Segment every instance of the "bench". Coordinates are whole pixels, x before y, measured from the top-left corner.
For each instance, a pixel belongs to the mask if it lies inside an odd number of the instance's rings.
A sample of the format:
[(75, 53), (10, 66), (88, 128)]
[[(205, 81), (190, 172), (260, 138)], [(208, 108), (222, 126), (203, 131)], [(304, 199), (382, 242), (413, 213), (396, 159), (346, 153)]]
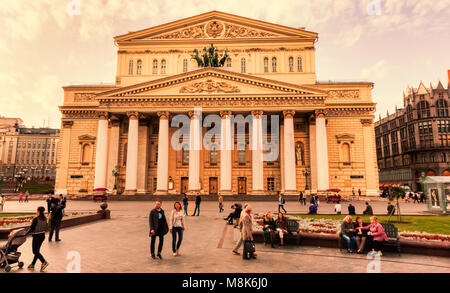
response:
[[(298, 246), (301, 245), (300, 244), (299, 223), (295, 220), (289, 220), (288, 218), (287, 223), (287, 229), (288, 233), (286, 234), (284, 234), (284, 239), (295, 239), (297, 247)], [(270, 239), (269, 239), (267, 234), (265, 232), (264, 235), (264, 243), (265, 245), (269, 243), (270, 243)], [(279, 234), (275, 232), (275, 236), (279, 239)]]

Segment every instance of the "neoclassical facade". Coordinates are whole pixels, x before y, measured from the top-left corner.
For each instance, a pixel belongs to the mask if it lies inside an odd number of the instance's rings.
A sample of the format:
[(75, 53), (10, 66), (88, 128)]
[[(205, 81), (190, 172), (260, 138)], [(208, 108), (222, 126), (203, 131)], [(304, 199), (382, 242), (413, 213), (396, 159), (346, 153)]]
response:
[[(315, 44), (319, 35), (305, 30), (287, 27), (215, 11), (181, 20), (115, 37), (115, 43), (118, 47), (116, 82), (111, 85), (84, 85), (64, 87), (64, 104), (60, 107), (62, 117), (56, 186), (56, 193), (86, 195), (99, 187), (125, 195), (138, 194), (156, 194), (161, 195), (199, 192), (203, 194), (243, 194), (270, 195), (281, 191), (287, 194), (295, 194), (302, 190), (309, 192), (322, 192), (336, 187), (350, 195), (352, 188), (363, 190), (363, 194), (375, 197), (378, 193), (378, 180), (373, 117), (375, 106), (371, 98), (372, 82), (317, 82), (315, 68)], [(223, 67), (211, 67), (199, 68), (192, 57), (194, 49), (201, 51), (212, 44), (218, 48), (221, 56), (226, 48), (229, 56)], [(207, 148), (203, 143), (217, 123), (209, 124), (209, 116), (220, 117), (219, 134), (209, 138), (212, 143)], [(245, 117), (244, 133), (237, 131), (236, 117)], [(188, 127), (190, 131), (182, 139), (175, 136), (182, 127)], [(180, 115), (186, 118), (183, 123), (174, 123)], [(280, 151), (267, 153), (267, 145)]]

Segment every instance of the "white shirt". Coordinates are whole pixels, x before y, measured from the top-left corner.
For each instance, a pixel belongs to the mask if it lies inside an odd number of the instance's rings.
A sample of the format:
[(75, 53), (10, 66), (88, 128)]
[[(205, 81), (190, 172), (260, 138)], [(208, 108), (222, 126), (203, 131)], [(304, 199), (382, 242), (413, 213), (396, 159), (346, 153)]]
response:
[(341, 212), (341, 205), (340, 204), (336, 204), (335, 207), (335, 211), (337, 212)]
[(181, 210), (178, 212), (175, 210), (173, 210), (171, 214), (171, 226), (174, 227), (180, 227), (184, 228), (184, 214)]

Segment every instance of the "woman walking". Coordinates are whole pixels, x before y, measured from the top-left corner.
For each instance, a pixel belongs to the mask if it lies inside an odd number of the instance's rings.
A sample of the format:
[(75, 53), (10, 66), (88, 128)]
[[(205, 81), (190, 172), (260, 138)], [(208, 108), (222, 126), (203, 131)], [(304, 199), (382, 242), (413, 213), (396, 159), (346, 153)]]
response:
[(382, 246), (383, 242), (388, 241), (388, 238), (381, 224), (377, 221), (377, 217), (375, 216), (371, 216), (373, 217), (370, 217), (371, 224), (367, 226), (358, 229), (363, 230), (369, 230), (368, 235), (373, 237), (373, 250), (372, 248), (373, 253), (377, 252), (379, 256), (382, 256)]
[(249, 249), (254, 240), (253, 235), (252, 215), (251, 214), (252, 209), (250, 205), (248, 204), (244, 210), (244, 214), (241, 219), (242, 223), (242, 237), (244, 242), (243, 259), (249, 259), (253, 258), (256, 259), (256, 255), (254, 251), (250, 250)]
[[(175, 202), (174, 206), (174, 210), (172, 210), (170, 217), (170, 231), (172, 234), (172, 244), (173, 256), (175, 256), (180, 255), (179, 250), (183, 237), (183, 233), (185, 229), (185, 216), (182, 210), (180, 202)], [(178, 236), (178, 243), (177, 240), (177, 234)]]
[(47, 220), (44, 213), (46, 208), (40, 206), (37, 210), (37, 217), (34, 218), (27, 234), (32, 234), (33, 239), (32, 240), (32, 249), (34, 256), (32, 263), (28, 267), (28, 269), (33, 270), (38, 259), (42, 262), (40, 272), (44, 272), (48, 265), (48, 262), (44, 258), (40, 252), (41, 246), (45, 239), (45, 232), (47, 229)]
[(223, 206), (223, 199), (222, 195), (219, 195), (218, 202), (219, 200), (219, 213), (223, 212), (224, 211)]

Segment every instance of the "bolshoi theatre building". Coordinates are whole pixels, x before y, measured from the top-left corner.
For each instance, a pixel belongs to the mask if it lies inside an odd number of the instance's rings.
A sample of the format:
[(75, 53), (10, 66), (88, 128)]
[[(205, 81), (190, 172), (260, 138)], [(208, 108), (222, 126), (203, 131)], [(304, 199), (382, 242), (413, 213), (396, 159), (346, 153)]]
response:
[[(81, 196), (91, 194), (96, 190), (122, 195), (165, 195), (188, 193), (235, 195), (271, 195), (280, 192), (288, 194), (325, 192), (329, 189), (340, 189), (345, 196), (360, 188), (363, 195), (378, 196), (378, 179), (373, 116), (375, 109), (371, 94), (373, 82), (320, 82), (316, 80), (315, 46), (319, 34), (300, 28), (293, 28), (220, 12), (213, 11), (184, 19), (115, 37), (114, 42), (117, 47), (117, 68), (115, 84), (64, 86), (64, 103), (60, 108), (62, 119), (57, 162), (56, 193)], [(193, 53), (197, 49), (201, 58), (212, 44), (224, 66), (200, 66)], [(244, 132), (239, 132), (236, 117), (244, 117)], [(175, 136), (182, 126), (189, 129), (182, 138)], [(209, 117), (218, 117), (220, 123), (208, 123)], [(216, 128), (219, 134), (211, 135), (211, 129)], [(209, 138), (209, 145), (202, 143)]]

